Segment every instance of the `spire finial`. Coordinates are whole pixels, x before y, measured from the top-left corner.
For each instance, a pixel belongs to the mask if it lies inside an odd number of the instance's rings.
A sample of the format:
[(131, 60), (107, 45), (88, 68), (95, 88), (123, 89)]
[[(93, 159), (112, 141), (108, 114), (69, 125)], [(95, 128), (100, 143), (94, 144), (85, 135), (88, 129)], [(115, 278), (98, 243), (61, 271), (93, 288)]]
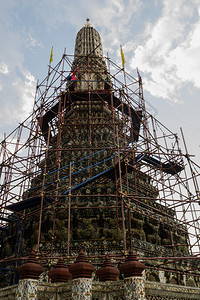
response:
[(89, 24), (90, 19), (88, 17), (86, 20), (86, 25), (84, 26), (89, 27), (90, 27), (90, 22)]

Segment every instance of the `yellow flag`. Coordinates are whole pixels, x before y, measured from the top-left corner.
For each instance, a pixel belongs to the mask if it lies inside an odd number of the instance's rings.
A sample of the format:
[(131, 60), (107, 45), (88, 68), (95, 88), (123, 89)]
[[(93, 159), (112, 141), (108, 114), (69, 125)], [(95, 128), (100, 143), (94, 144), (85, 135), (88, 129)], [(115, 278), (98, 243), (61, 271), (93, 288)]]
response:
[(123, 51), (122, 46), (120, 46), (121, 50), (121, 52), (122, 63), (123, 69), (125, 64), (125, 59)]
[(53, 46), (51, 49), (50, 59), (49, 63), (51, 63), (53, 60)]

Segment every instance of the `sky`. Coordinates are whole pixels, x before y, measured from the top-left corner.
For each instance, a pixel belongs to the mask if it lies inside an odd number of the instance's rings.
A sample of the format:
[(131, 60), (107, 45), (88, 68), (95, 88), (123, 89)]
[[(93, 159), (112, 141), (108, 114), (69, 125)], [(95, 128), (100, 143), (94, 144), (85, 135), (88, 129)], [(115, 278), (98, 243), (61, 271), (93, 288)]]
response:
[(104, 55), (108, 54), (112, 61), (121, 64), (120, 47), (122, 44), (126, 62), (125, 67), (127, 72), (135, 76), (137, 67), (139, 69), (143, 80), (144, 96), (146, 100), (147, 106), (152, 114), (167, 127), (180, 135), (180, 127), (182, 127), (190, 154), (195, 155), (194, 161), (200, 164), (200, 120), (199, 116), (200, 110), (200, 0), (100, 0), (78, 0), (74, 1), (60, 0), (0, 0), (1, 7), (0, 14), (0, 38), (1, 42), (0, 53), (0, 137), (3, 138), (4, 133), (8, 134), (30, 114), (33, 103), (37, 80), (42, 81), (48, 72), (48, 66), (51, 47), (54, 46), (54, 55), (52, 64), (56, 64), (62, 57), (65, 47), (67, 54), (73, 54), (76, 34), (86, 23), (86, 18), (90, 19), (91, 25), (100, 33), (103, 44)]

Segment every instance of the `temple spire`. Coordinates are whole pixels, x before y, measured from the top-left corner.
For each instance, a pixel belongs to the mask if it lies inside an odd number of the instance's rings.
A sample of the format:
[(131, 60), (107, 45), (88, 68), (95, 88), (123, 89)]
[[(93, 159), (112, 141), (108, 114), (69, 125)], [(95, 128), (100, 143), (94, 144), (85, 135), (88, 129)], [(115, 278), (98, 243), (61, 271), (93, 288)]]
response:
[(99, 34), (90, 24), (89, 18), (87, 18), (85, 26), (83, 26), (77, 34), (76, 38), (75, 47), (73, 67), (73, 70), (79, 69), (77, 74), (78, 80), (74, 86), (76, 91), (91, 90), (100, 90), (104, 89), (104, 78), (107, 71), (105, 62), (103, 58), (103, 52), (101, 38)]
[(80, 29), (78, 33), (77, 33), (75, 45), (75, 58), (77, 58), (79, 56), (88, 55), (98, 57), (103, 57), (103, 52), (102, 47), (101, 38), (98, 32), (90, 25), (89, 20), (88, 18), (86, 21), (86, 25)]

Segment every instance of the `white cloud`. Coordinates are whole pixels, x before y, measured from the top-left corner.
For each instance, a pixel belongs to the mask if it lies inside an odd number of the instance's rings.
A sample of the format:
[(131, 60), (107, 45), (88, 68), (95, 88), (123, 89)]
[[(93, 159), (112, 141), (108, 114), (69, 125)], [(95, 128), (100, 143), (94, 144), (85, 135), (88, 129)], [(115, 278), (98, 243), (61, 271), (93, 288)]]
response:
[(18, 99), (19, 99), (20, 107), (17, 112), (21, 111), (20, 112), (17, 117), (18, 117), (18, 121), (23, 121), (32, 111), (34, 98), (36, 85), (36, 81), (34, 77), (29, 71), (26, 70), (22, 72), (23, 77), (17, 77), (13, 83), (12, 86), (14, 87), (15, 93)]
[[(96, 0), (86, 0), (88, 1), (77, 0), (75, 5), (73, 1), (67, 2), (64, 0), (60, 0), (59, 3), (55, 0), (44, 0), (39, 2), (37, 6), (33, 5), (33, 8), (38, 18), (44, 22), (49, 31), (59, 27), (61, 24), (65, 24), (65, 26), (72, 25), (78, 30), (84, 25), (86, 18), (90, 19), (92, 25), (98, 30), (100, 29), (100, 32), (107, 49), (111, 52), (113, 47), (121, 45), (121, 40), (126, 38), (130, 33), (130, 29), (129, 22), (134, 20), (136, 17), (136, 13), (142, 6), (142, 0), (104, 0), (100, 1)], [(29, 2), (29, 5), (32, 5), (30, 1), (26, 0), (25, 3)]]
[(0, 125), (1, 129), (9, 125), (15, 126), (26, 117), (33, 105), (34, 93), (36, 82), (27, 67), (25, 61), (24, 49), (27, 47), (36, 45), (37, 41), (29, 34), (29, 42), (27, 39), (26, 29), (19, 19), (17, 12), (17, 5), (13, 3), (7, 3), (3, 2), (0, 13), (0, 31), (1, 41), (0, 56), (2, 61), (0, 63), (0, 96), (1, 102)]
[(0, 73), (4, 74), (8, 74), (9, 73), (9, 69), (8, 65), (2, 62), (1, 64), (0, 62)]
[(34, 36), (30, 33), (27, 34), (27, 40), (26, 38), (27, 43), (31, 46), (30, 47), (34, 48), (37, 47), (41, 47), (41, 43), (34, 37), (32, 37)]
[(16, 125), (24, 120), (32, 111), (33, 105), (36, 86), (36, 81), (34, 77), (28, 70), (24, 69), (18, 69), (17, 72), (14, 69), (9, 77), (4, 80), (7, 80), (3, 82), (3, 86), (8, 88), (2, 88), (0, 84), (0, 91), (1, 105), (2, 107), (0, 115), (0, 128), (9, 125)]
[(106, 0), (102, 6), (100, 5), (99, 9), (92, 9), (93, 15), (93, 20), (94, 26), (100, 27), (102, 39), (105, 46), (105, 50), (109, 50), (110, 53), (113, 53), (119, 45), (123, 43), (130, 35), (131, 31), (131, 27), (130, 25), (133, 19), (136, 18), (136, 14), (142, 6), (142, 1), (138, 0), (137, 1), (131, 0), (127, 1), (117, 0)]
[[(160, 97), (173, 101), (177, 101), (180, 88), (182, 87), (185, 82), (192, 82), (196, 87), (200, 88), (200, 60), (199, 56), (200, 46), (199, 38), (200, 30), (200, 22), (196, 21), (197, 17), (196, 13), (200, 7), (199, 3), (192, 1), (191, 2), (179, 0), (175, 1), (170, 0), (168, 1), (163, 1), (163, 10), (161, 16), (155, 24), (148, 24), (144, 34), (145, 38), (139, 47), (135, 42), (132, 42), (132, 49), (135, 49), (131, 64), (132, 68), (139, 67), (145, 74), (144, 79), (146, 91), (147, 89), (153, 96)], [(127, 47), (130, 49), (130, 42)]]
[(196, 88), (200, 88), (200, 54), (199, 56), (200, 50), (200, 42), (199, 38), (200, 32), (200, 22), (199, 22), (194, 25), (194, 26), (190, 34), (187, 38), (185, 42), (184, 42), (170, 53), (170, 62), (176, 66), (176, 71), (177, 75), (181, 80), (186, 82), (187, 81), (192, 82)]

